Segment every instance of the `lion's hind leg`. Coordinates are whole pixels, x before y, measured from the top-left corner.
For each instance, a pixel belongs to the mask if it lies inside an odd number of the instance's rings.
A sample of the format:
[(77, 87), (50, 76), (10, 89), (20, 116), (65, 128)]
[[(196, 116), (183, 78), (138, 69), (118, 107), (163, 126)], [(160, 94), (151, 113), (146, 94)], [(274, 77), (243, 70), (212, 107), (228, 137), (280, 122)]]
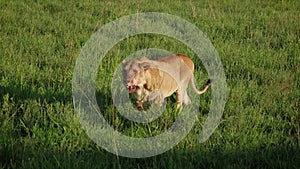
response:
[(191, 104), (191, 101), (187, 93), (187, 91), (185, 91), (183, 99), (183, 103), (186, 105)]

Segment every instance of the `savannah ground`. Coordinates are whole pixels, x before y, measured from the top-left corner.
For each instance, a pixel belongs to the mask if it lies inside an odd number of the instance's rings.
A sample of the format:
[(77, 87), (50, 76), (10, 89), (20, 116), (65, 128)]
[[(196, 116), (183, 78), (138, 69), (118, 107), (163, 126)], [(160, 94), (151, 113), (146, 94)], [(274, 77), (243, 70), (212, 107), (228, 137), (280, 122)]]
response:
[[(0, 168), (148, 168), (300, 168), (300, 19), (300, 1), (237, 1), (233, 0), (225, 1), (143, 1), (129, 2), (124, 0), (95, 2), (90, 0), (81, 2), (73, 1), (9, 1), (1, 0), (0, 5), (0, 126)], [(80, 124), (73, 107), (72, 92), (72, 75), (76, 60), (82, 48), (91, 35), (105, 24), (126, 15), (147, 11), (168, 13), (178, 16), (194, 24), (206, 34), (215, 47), (223, 64), (227, 80), (227, 101), (222, 119), (217, 129), (206, 142), (199, 144), (198, 137), (210, 106), (210, 91), (201, 97), (198, 119), (189, 135), (171, 150), (157, 156), (147, 158), (133, 159), (114, 155), (97, 146), (85, 133)], [(158, 35), (139, 35), (122, 41), (109, 51), (100, 65), (96, 89), (96, 96), (105, 117), (116, 129), (126, 135), (134, 137), (143, 137), (164, 132), (174, 121), (176, 114), (165, 114), (160, 119), (148, 124), (133, 123), (119, 115), (112, 103), (110, 89), (112, 76), (118, 64), (133, 52), (147, 48), (158, 48), (188, 55), (197, 63), (195, 76), (198, 88), (207, 81), (207, 74), (199, 59), (188, 47), (173, 39)], [(173, 98), (167, 100), (168, 110), (172, 110)]]

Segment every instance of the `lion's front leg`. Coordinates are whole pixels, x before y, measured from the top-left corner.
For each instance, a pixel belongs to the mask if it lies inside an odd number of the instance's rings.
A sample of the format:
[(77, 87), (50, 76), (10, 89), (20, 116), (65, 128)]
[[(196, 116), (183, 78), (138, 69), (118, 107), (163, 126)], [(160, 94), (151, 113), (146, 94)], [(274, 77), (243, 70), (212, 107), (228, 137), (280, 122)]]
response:
[(139, 100), (136, 101), (136, 106), (139, 111), (147, 110), (148, 109), (148, 105), (147, 101)]
[(148, 109), (148, 105), (149, 93), (148, 91), (142, 88), (139, 88), (136, 93), (136, 106), (139, 111), (146, 110)]
[(154, 101), (154, 103), (158, 106), (162, 106), (163, 102), (164, 102), (164, 98), (163, 93), (159, 90), (156, 90), (152, 91), (149, 95), (149, 99), (150, 101)]

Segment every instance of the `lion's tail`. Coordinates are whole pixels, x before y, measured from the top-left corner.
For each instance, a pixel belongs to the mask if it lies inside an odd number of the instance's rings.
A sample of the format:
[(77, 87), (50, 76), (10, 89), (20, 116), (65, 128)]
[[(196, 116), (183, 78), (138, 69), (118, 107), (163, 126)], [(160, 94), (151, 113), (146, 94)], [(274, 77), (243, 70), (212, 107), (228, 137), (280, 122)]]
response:
[(200, 94), (201, 94), (205, 93), (207, 89), (208, 89), (212, 82), (213, 81), (209, 79), (206, 83), (204, 89), (203, 89), (200, 91), (196, 88), (194, 80), (194, 77), (192, 77), (191, 80), (191, 85), (193, 89), (195, 92), (195, 93)]

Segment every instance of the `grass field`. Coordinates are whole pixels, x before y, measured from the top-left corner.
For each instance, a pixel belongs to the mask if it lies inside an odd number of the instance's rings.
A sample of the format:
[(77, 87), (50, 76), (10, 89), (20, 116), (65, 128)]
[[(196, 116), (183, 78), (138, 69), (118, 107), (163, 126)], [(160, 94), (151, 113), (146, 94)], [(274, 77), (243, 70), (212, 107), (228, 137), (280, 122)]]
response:
[[(150, 168), (296, 168), (300, 168), (300, 21), (300, 1), (252, 1), (248, 0), (242, 1), (231, 0), (227, 1), (158, 1), (148, 0), (128, 2), (124, 0), (94, 2), (90, 0), (80, 2), (74, 1), (61, 2), (57, 0), (35, 1), (10, 1), (0, 0), (0, 7), (0, 125), (0, 168)], [(72, 75), (76, 60), (85, 43), (95, 31), (107, 23), (126, 15), (148, 11), (168, 13), (178, 16), (194, 24), (206, 34), (217, 50), (224, 67), (227, 80), (227, 101), (221, 123), (211, 137), (205, 142), (199, 145), (198, 136), (210, 106), (210, 93), (201, 96), (198, 120), (189, 135), (176, 146), (167, 152), (153, 157), (136, 159), (116, 156), (97, 146), (85, 133), (80, 124), (73, 107), (72, 92)], [(207, 79), (207, 73), (199, 60), (191, 50), (174, 39), (158, 35), (139, 35), (123, 41), (110, 50), (100, 65), (96, 95), (106, 119), (117, 129), (127, 135), (137, 137), (143, 137), (164, 132), (176, 118), (176, 114), (164, 114), (162, 118), (150, 124), (136, 124), (125, 119), (115, 110), (111, 100), (111, 79), (116, 67), (122, 60), (135, 51), (147, 48), (157, 48), (190, 55), (195, 61), (197, 69), (195, 75), (197, 84), (203, 84)], [(171, 97), (168, 101), (169, 111), (173, 101)]]

